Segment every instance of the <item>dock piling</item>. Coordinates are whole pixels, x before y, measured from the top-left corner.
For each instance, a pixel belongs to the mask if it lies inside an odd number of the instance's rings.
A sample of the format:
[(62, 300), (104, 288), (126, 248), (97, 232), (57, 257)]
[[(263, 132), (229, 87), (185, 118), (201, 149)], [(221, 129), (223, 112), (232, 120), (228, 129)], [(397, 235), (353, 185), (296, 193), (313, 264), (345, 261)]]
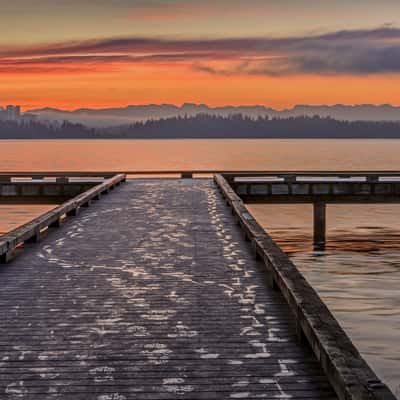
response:
[(5, 252), (4, 254), (0, 254), (0, 264), (6, 264), (11, 261), (12, 255), (10, 251)]
[(314, 240), (314, 247), (319, 248), (324, 247), (326, 242), (326, 203), (321, 201), (313, 203), (313, 212), (314, 234), (313, 233)]
[(62, 223), (61, 217), (58, 218), (53, 222), (49, 225), (49, 228), (57, 228), (61, 227)]

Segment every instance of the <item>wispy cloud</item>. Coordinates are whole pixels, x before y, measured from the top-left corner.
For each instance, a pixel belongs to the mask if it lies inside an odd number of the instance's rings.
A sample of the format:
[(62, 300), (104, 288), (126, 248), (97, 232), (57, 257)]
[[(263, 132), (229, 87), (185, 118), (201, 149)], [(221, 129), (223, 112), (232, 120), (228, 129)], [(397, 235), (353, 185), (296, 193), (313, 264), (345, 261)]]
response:
[(227, 75), (258, 75), (275, 76), (297, 74), (350, 74), (354, 75), (400, 73), (400, 28), (384, 27), (379, 29), (369, 30), (340, 31), (317, 36), (304, 36), (281, 38), (264, 37), (249, 38), (201, 39), (190, 39), (182, 40), (174, 39), (135, 37), (121, 38), (111, 38), (20, 47), (0, 48), (0, 70), (33, 68), (39, 71), (41, 67), (45, 69), (64, 70), (69, 66), (105, 66), (115, 64), (127, 64), (148, 63), (154, 64), (167, 63), (174, 65), (185, 64), (195, 70), (210, 74)]

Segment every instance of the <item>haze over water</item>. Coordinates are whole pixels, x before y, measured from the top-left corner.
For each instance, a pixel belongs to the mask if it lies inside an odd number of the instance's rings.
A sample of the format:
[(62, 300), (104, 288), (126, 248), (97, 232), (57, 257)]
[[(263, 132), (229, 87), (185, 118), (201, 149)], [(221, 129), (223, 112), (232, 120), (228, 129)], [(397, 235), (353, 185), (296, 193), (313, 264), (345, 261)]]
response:
[[(311, 206), (305, 205), (273, 206), (269, 205), (259, 205), (249, 207), (264, 227), (292, 258), (295, 263), (315, 287), (366, 358), (381, 378), (400, 396), (400, 338), (400, 205), (328, 205), (328, 246), (325, 252), (313, 252), (311, 239), (312, 215)], [(399, 170), (400, 141), (392, 140), (161, 140), (136, 140), (94, 141), (82, 140), (60, 141), (1, 141), (0, 171), (58, 171), (67, 170), (71, 171), (182, 170), (366, 170)], [(0, 210), (0, 233), (30, 219), (42, 210), (36, 206), (26, 208), (3, 206)]]

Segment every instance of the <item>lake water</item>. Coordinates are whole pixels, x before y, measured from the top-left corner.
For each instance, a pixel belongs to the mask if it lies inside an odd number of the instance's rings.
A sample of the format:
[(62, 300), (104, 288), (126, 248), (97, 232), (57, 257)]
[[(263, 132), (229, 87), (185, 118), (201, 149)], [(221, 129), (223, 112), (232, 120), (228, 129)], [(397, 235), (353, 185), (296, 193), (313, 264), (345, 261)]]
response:
[[(313, 252), (311, 239), (312, 213), (311, 205), (258, 205), (249, 207), (259, 221), (290, 256), (317, 290), (375, 371), (392, 389), (400, 399), (400, 205), (328, 205), (328, 244), (325, 252)], [(36, 141), (0, 141), (1, 150), (0, 171), (75, 170), (79, 171), (110, 170), (116, 171), (135, 170), (225, 169), (234, 170), (400, 170), (400, 140), (150, 140), (108, 140), (91, 141), (87, 140), (55, 141), (40, 140)], [(38, 206), (20, 207), (0, 206), (0, 231), (4, 231), (30, 219), (45, 209)]]

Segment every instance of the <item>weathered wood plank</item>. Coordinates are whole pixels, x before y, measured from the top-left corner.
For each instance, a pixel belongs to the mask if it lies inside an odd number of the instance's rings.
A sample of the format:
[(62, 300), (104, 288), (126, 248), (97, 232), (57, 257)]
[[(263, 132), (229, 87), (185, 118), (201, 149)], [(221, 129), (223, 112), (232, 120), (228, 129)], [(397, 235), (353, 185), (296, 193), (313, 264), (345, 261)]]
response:
[(106, 190), (114, 186), (118, 183), (126, 179), (125, 175), (120, 174), (106, 180), (100, 184), (95, 186), (67, 201), (61, 205), (50, 211), (0, 237), (0, 263), (6, 263), (11, 260), (12, 254), (17, 247), (23, 243), (31, 241), (35, 242), (39, 241), (41, 230), (45, 229), (52, 225), (57, 225), (64, 215), (75, 215), (80, 207), (89, 205), (91, 200)]
[(87, 209), (82, 209), (78, 218), (66, 219), (61, 227), (25, 251), (13, 262), (0, 269), (1, 290), (0, 302), (0, 396), (37, 400), (45, 398), (75, 399), (190, 399), (265, 398), (334, 399), (335, 395), (312, 352), (297, 341), (295, 322), (282, 295), (267, 288), (264, 265), (254, 259), (252, 247), (244, 241), (242, 233), (210, 180), (133, 180)]
[(243, 202), (237, 200), (237, 195), (232, 195), (232, 189), (222, 175), (216, 175), (214, 179), (226, 200), (233, 208), (235, 215), (246, 234), (251, 240), (256, 253), (263, 260), (272, 279), (272, 283), (278, 287), (289, 305), (291, 310), (295, 317), (299, 338), (307, 340), (328, 377), (340, 399), (385, 399), (396, 400), (386, 385), (382, 383), (365, 361), (332, 314), (315, 291), (288, 257), (249, 213)]

